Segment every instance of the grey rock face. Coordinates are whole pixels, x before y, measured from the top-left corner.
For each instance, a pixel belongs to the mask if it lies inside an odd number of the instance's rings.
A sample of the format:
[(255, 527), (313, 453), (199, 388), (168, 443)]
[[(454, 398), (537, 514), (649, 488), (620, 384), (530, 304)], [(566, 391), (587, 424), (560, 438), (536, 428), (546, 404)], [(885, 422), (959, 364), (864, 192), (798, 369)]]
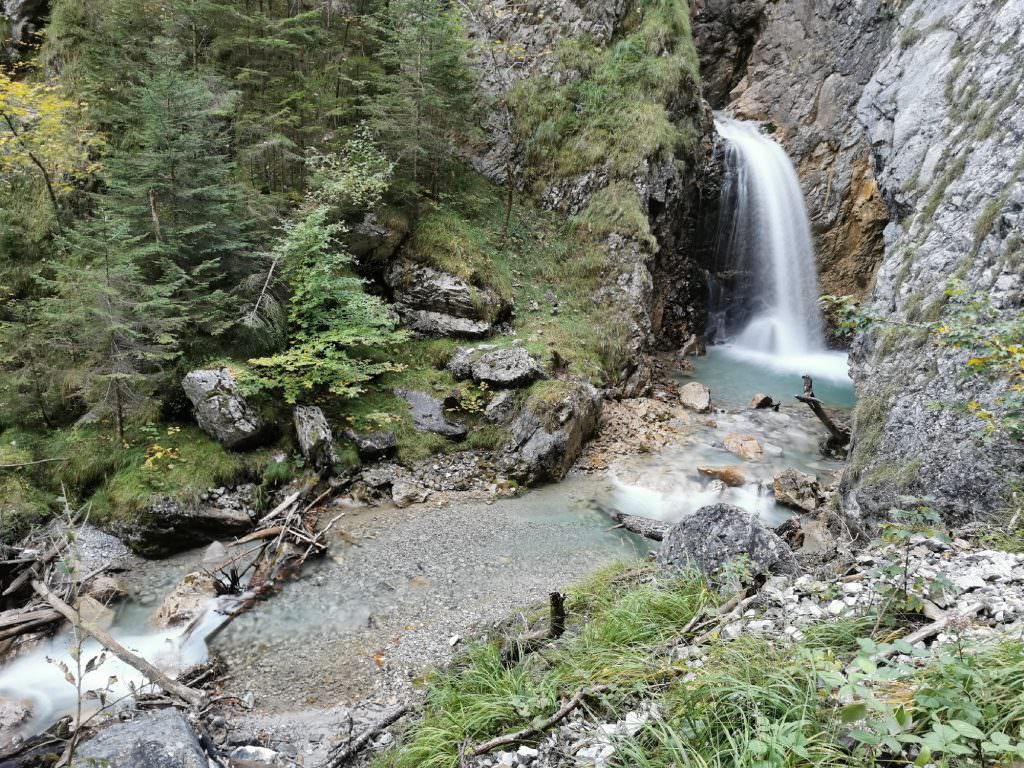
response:
[(584, 443), (595, 431), (601, 413), (601, 397), (599, 392), (587, 383), (571, 382), (558, 402), (547, 404), (543, 413), (527, 405), (512, 426), (512, 439), (503, 462), (507, 475), (529, 484), (562, 479), (571, 467)]
[(493, 322), (507, 313), (507, 306), (496, 293), (489, 289), (475, 287), (458, 277), (416, 262), (400, 259), (390, 266), (385, 275), (385, 281), (393, 290), (396, 310), (406, 326), (424, 335), (478, 338), (490, 334)]
[(703, 507), (679, 522), (666, 532), (657, 553), (657, 561), (663, 566), (677, 568), (695, 567), (706, 576), (712, 576), (726, 564), (743, 556), (749, 558), (751, 570), (755, 573), (765, 573), (775, 575), (794, 575), (800, 572), (799, 565), (785, 542), (756, 518), (737, 507), (725, 504), (716, 504)]
[[(1024, 223), (1024, 169), (1019, 152), (1024, 139), (1024, 92), (1021, 88), (1020, 62), (1024, 56), (1024, 3), (1016, 0), (1002, 4), (945, 0), (916, 0), (902, 8), (889, 51), (864, 89), (856, 114), (870, 141), (879, 184), (896, 220), (886, 231), (885, 258), (877, 276), (869, 310), (897, 321), (916, 322), (948, 318), (955, 308), (944, 294), (948, 280), (959, 277), (967, 291), (985, 294), (1002, 318), (1021, 313), (1024, 303), (1021, 234)], [(888, 331), (883, 327), (868, 332), (853, 345), (851, 363), (859, 397), (851, 462), (841, 487), (846, 510), (871, 524), (897, 503), (900, 495), (930, 495), (949, 523), (990, 516), (1004, 506), (1013, 477), (1020, 474), (1021, 454), (1004, 434), (983, 441), (980, 421), (954, 407), (932, 408), (934, 401), (949, 406), (974, 400), (989, 406), (998, 395), (1000, 383), (962, 376), (969, 353), (941, 346), (929, 335)]]
[(704, 384), (697, 382), (689, 382), (680, 389), (679, 394), (680, 402), (684, 407), (701, 413), (705, 413), (711, 411), (711, 393), (709, 388)]
[(410, 407), (414, 425), (417, 430), (433, 432), (454, 440), (460, 440), (466, 437), (467, 431), (465, 425), (449, 420), (444, 410), (442, 401), (425, 393), (411, 390), (396, 389), (395, 393), (407, 401)]
[(219, 488), (203, 494), (197, 504), (187, 504), (175, 499), (167, 498), (154, 500), (129, 522), (120, 524), (115, 532), (133, 551), (147, 557), (161, 557), (195, 546), (249, 532), (256, 518), (253, 496), (256, 487), (250, 484), (231, 489)]
[(546, 375), (539, 362), (523, 347), (498, 348), (491, 345), (482, 345), (477, 347), (463, 347), (455, 351), (448, 362), (447, 369), (458, 379), (472, 378), (476, 383), (484, 383), (497, 388), (515, 388), (524, 387)]
[(490, 400), (485, 408), (484, 413), (485, 418), (492, 423), (508, 423), (514, 416), (517, 409), (517, 400), (516, 395), (511, 391), (506, 390), (496, 393)]
[(237, 382), (227, 368), (192, 371), (183, 378), (182, 387), (193, 406), (196, 419), (201, 428), (228, 448), (239, 449), (259, 444), (266, 434), (267, 426), (261, 417), (250, 407), (238, 390)]
[(702, 83), (704, 87), (704, 95), (713, 108), (721, 108), (728, 103), (730, 93), (744, 75), (749, 57), (759, 34), (766, 3), (762, 0), (701, 0), (692, 5), (692, 21), (695, 43), (699, 52)]
[(208, 760), (194, 733), (185, 718), (174, 709), (164, 709), (146, 714), (130, 721), (117, 723), (104, 729), (78, 747), (74, 764), (75, 768), (83, 768), (90, 765), (103, 765), (107, 768), (207, 768)]
[(39, 30), (49, 9), (49, 0), (0, 0), (0, 17), (6, 19), (9, 30), (9, 48), (5, 47), (8, 41), (0, 39), (0, 61), (6, 59), (12, 62), (16, 60), (20, 52), (21, 47), (33, 42), (33, 37)]
[(294, 410), (293, 418), (298, 442), (302, 454), (313, 467), (320, 471), (328, 470), (335, 465), (338, 460), (334, 447), (332, 431), (321, 408), (314, 406), (297, 406)]
[(361, 460), (369, 462), (381, 460), (394, 454), (397, 449), (397, 440), (395, 434), (391, 432), (358, 433), (350, 429), (345, 431), (344, 436), (354, 443)]

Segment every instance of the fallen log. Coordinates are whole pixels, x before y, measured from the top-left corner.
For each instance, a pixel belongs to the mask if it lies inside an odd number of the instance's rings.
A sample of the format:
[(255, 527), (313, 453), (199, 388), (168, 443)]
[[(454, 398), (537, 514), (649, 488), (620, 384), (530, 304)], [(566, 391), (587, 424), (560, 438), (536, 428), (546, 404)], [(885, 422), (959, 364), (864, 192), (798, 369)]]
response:
[(806, 403), (814, 414), (830, 433), (832, 448), (841, 449), (848, 445), (851, 439), (851, 433), (848, 427), (837, 425), (825, 411), (821, 400), (816, 397), (813, 391), (813, 379), (808, 375), (803, 376), (804, 389), (803, 394), (793, 396), (801, 402)]
[(103, 629), (83, 619), (73, 608), (51, 592), (47, 586), (37, 579), (33, 579), (31, 583), (33, 589), (57, 611), (75, 626), (94, 638), (120, 660), (140, 671), (148, 678), (168, 692), (178, 697), (195, 709), (202, 709), (206, 704), (208, 699), (205, 693), (181, 684), (161, 671), (147, 660), (124, 647)]
[(390, 712), (372, 725), (357, 737), (334, 748), (329, 754), (324, 768), (339, 768), (344, 765), (363, 749), (370, 740), (382, 731), (399, 720), (411, 711), (411, 705), (403, 705)]
[(656, 541), (662, 541), (665, 534), (671, 526), (665, 522), (649, 518), (621, 513), (622, 512), (614, 511), (609, 514), (625, 529), (644, 537)]
[(517, 743), (530, 739), (541, 734), (562, 720), (580, 705), (586, 697), (600, 694), (608, 690), (610, 686), (604, 685), (600, 685), (580, 690), (553, 715), (537, 724), (514, 733), (498, 737), (477, 746), (471, 753), (472, 757), (480, 756), (500, 747)]

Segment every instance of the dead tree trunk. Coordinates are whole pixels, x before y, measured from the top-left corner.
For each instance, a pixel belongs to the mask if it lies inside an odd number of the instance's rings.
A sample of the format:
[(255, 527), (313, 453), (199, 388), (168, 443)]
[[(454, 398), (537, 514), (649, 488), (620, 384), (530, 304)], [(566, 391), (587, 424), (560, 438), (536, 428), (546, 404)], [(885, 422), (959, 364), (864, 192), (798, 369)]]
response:
[(808, 375), (803, 376), (804, 389), (803, 394), (794, 396), (796, 399), (808, 405), (812, 412), (822, 423), (830, 433), (830, 437), (826, 444), (827, 449), (832, 453), (845, 454), (851, 439), (851, 433), (848, 427), (837, 425), (825, 411), (821, 401), (815, 395), (813, 391), (813, 379)]
[(549, 641), (559, 638), (565, 632), (565, 595), (558, 592), (551, 592), (549, 596), (549, 629), (529, 633), (511, 641), (501, 650), (501, 659), (504, 667), (509, 668), (516, 665), (522, 658), (536, 651)]

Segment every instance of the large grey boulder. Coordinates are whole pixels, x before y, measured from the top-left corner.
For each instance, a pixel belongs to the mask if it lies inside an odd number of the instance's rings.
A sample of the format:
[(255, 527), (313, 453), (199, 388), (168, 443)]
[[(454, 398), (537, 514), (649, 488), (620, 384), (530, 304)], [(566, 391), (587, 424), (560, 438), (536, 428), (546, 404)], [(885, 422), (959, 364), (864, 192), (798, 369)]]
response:
[(663, 566), (682, 569), (695, 568), (707, 577), (713, 577), (724, 565), (745, 556), (752, 574), (793, 575), (801, 571), (788, 545), (756, 517), (735, 506), (724, 504), (715, 504), (703, 507), (670, 528), (665, 534), (657, 553), (657, 561)]
[(517, 388), (524, 387), (545, 376), (544, 368), (524, 347), (516, 346), (502, 348), (491, 345), (482, 345), (474, 347), (461, 347), (454, 352), (449, 360), (447, 367), (456, 379), (468, 379), (497, 388)]
[(267, 425), (255, 410), (251, 408), (240, 393), (235, 378), (227, 368), (195, 370), (187, 374), (182, 381), (182, 386), (194, 409), (195, 418), (202, 429), (228, 448), (237, 449), (251, 447), (260, 443), (267, 434)]
[(592, 385), (582, 382), (563, 382), (564, 386), (541, 398), (529, 401), (511, 427), (512, 436), (503, 461), (503, 469), (509, 476), (528, 484), (561, 480), (571, 467), (585, 442), (595, 432), (600, 416), (602, 399), (600, 394)]
[(431, 336), (451, 336), (469, 338), (479, 338), (490, 334), (493, 323), (507, 312), (508, 307), (493, 290), (477, 287), (458, 277), (426, 265), (406, 259), (399, 259), (390, 265), (385, 274), (385, 281), (392, 290), (396, 309), (405, 326), (419, 333)]
[(426, 431), (436, 433), (453, 440), (460, 440), (466, 437), (467, 429), (463, 424), (450, 420), (445, 412), (442, 401), (425, 393), (413, 390), (396, 389), (394, 393), (406, 400), (410, 407), (414, 428), (420, 431)]
[(320, 471), (328, 470), (339, 461), (335, 451), (332, 431), (321, 408), (314, 406), (296, 406), (294, 410), (293, 419), (299, 446), (302, 454), (313, 467)]
[(257, 517), (254, 497), (255, 485), (243, 484), (233, 489), (219, 488), (203, 493), (196, 503), (170, 497), (156, 498), (129, 519), (116, 525), (114, 532), (133, 552), (148, 557), (162, 557), (194, 547), (246, 533), (251, 529)]
[(397, 450), (397, 439), (395, 433), (381, 431), (366, 433), (359, 433), (348, 428), (344, 434), (355, 446), (361, 460), (368, 462), (377, 461), (392, 456)]
[(170, 708), (144, 714), (134, 719), (109, 726), (78, 746), (73, 764), (74, 768), (102, 765), (106, 768), (208, 768), (208, 759), (195, 734), (182, 714)]

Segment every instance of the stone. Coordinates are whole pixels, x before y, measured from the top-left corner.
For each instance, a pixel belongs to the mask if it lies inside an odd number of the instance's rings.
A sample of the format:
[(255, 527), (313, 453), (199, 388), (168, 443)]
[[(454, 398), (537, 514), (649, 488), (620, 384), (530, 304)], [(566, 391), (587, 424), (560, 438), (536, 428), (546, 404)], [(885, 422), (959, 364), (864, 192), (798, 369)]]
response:
[(251, 529), (256, 519), (255, 500), (255, 485), (244, 484), (219, 494), (208, 496), (207, 500), (193, 503), (169, 497), (153, 499), (136, 517), (115, 526), (115, 532), (135, 552), (147, 557), (162, 557), (195, 546), (243, 534)]
[(463, 347), (456, 350), (448, 361), (447, 369), (458, 379), (471, 379), (477, 383), (483, 383), (498, 389), (524, 387), (545, 376), (544, 367), (522, 346), (502, 347), (495, 347), (490, 344), (476, 347)]
[(761, 393), (756, 393), (751, 402), (751, 407), (755, 409), (766, 409), (774, 407), (776, 404), (774, 400), (768, 395)]
[(746, 483), (746, 479), (743, 473), (743, 468), (738, 466), (716, 467), (701, 466), (697, 468), (699, 473), (719, 480), (729, 487), (740, 487)]
[(220, 541), (213, 541), (204, 552), (202, 559), (203, 566), (208, 569), (216, 569), (227, 560), (229, 556), (226, 548)]
[(230, 370), (224, 367), (217, 369), (195, 370), (187, 374), (182, 381), (182, 386), (193, 407), (195, 417), (200, 428), (228, 448), (239, 449), (253, 447), (261, 443), (268, 435), (267, 425), (255, 410), (250, 407), (239, 391), (237, 383)]
[(108, 604), (122, 599), (128, 595), (128, 591), (124, 584), (115, 576), (100, 574), (89, 581), (86, 587), (85, 594), (103, 604)]
[(208, 759), (197, 738), (183, 715), (172, 707), (140, 715), (133, 720), (113, 723), (79, 745), (76, 752), (73, 768), (85, 768), (92, 765), (102, 765), (106, 768), (208, 768)]
[(365, 462), (375, 462), (393, 456), (397, 450), (397, 438), (394, 432), (381, 431), (366, 433), (359, 433), (348, 428), (343, 435), (355, 445), (360, 459)]
[(19, 735), (22, 727), (33, 715), (33, 702), (29, 699), (20, 700), (0, 695), (0, 754), (4, 753), (7, 747), (13, 746)]
[(763, 573), (773, 575), (799, 575), (800, 569), (794, 556), (784, 541), (755, 517), (734, 506), (726, 504), (715, 504), (703, 507), (674, 525), (667, 531), (657, 552), (657, 561), (663, 566), (676, 569), (694, 567), (707, 577), (712, 577), (726, 564), (742, 556), (749, 558), (749, 567), (753, 574)]
[(587, 382), (569, 381), (539, 402), (528, 402), (512, 426), (511, 441), (506, 447), (502, 465), (509, 477), (531, 484), (562, 479), (572, 466), (586, 440), (595, 433), (601, 412), (601, 394)]
[(683, 386), (679, 392), (680, 403), (686, 408), (697, 412), (704, 413), (711, 411), (711, 396), (710, 389), (704, 384), (697, 382), (690, 382)]
[(763, 452), (760, 444), (755, 437), (746, 434), (732, 433), (727, 433), (723, 439), (723, 444), (726, 450), (742, 458), (749, 460), (756, 460), (760, 458)]
[(484, 417), (490, 422), (496, 424), (501, 424), (508, 423), (515, 415), (518, 409), (518, 401), (514, 392), (510, 390), (503, 390), (494, 394), (488, 402), (484, 410)]
[(413, 390), (396, 389), (395, 394), (406, 400), (410, 407), (414, 428), (420, 431), (432, 432), (454, 440), (463, 440), (468, 432), (465, 425), (449, 420), (444, 410), (442, 401), (425, 393)]
[(232, 765), (237, 767), (253, 765), (275, 765), (279, 758), (278, 752), (270, 748), (253, 745), (242, 745), (234, 748), (229, 755), (229, 759)]
[(816, 477), (791, 468), (787, 468), (775, 474), (773, 481), (774, 498), (778, 503), (803, 512), (812, 513), (818, 511), (822, 500), (821, 489)]
[(216, 582), (209, 573), (197, 571), (186, 575), (165, 598), (153, 618), (153, 624), (160, 629), (189, 623), (203, 613), (211, 600), (217, 595)]
[(108, 629), (112, 626), (115, 616), (114, 611), (92, 596), (85, 594), (80, 597), (78, 601), (78, 608), (79, 614), (84, 621), (95, 625), (104, 629)]
[(442, 313), (398, 307), (398, 311), (404, 326), (411, 330), (426, 336), (437, 337), (451, 337), (471, 339), (488, 337), (492, 331), (492, 325), (489, 321), (457, 317)]
[(296, 406), (293, 413), (293, 420), (300, 451), (312, 467), (319, 471), (329, 470), (339, 461), (334, 448), (333, 435), (325, 415), (319, 406)]
[(414, 481), (403, 479), (397, 479), (392, 482), (391, 489), (392, 499), (396, 507), (403, 508), (415, 503), (421, 503), (427, 500), (430, 495), (430, 491), (424, 488)]

